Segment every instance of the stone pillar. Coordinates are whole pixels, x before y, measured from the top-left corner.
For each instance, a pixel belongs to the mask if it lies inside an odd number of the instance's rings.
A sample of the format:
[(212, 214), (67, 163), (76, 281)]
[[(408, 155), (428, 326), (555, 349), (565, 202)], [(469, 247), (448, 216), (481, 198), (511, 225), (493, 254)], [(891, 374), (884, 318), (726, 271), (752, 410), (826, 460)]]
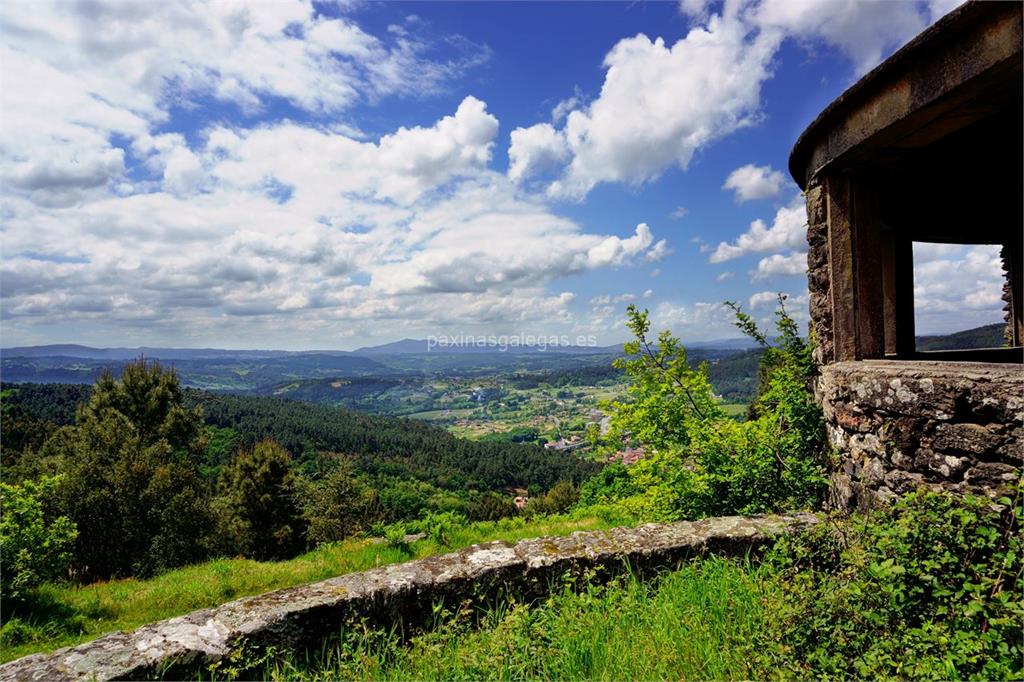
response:
[(815, 182), (805, 191), (808, 220), (807, 238), (809, 247), (808, 252), (808, 273), (810, 325), (810, 331), (814, 345), (814, 359), (819, 364), (831, 363), (834, 359), (831, 296), (829, 273), (828, 230), (825, 193), (819, 183)]

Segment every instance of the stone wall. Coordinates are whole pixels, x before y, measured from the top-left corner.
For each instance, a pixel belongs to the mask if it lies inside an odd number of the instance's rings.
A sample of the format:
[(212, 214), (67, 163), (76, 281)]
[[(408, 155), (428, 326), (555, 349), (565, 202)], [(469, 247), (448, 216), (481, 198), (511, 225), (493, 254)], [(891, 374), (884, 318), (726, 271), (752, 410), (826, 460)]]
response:
[(316, 583), (243, 599), (145, 626), (129, 633), (114, 633), (78, 646), (26, 657), (0, 666), (0, 680), (94, 680), (163, 678), (178, 679), (200, 675), (205, 667), (243, 646), (252, 651), (272, 645), (289, 649), (316, 646), (346, 624), (361, 623), (385, 627), (401, 624), (406, 633), (431, 622), (433, 605), (487, 604), (514, 596), (521, 601), (545, 596), (551, 588), (561, 589), (566, 574), (601, 581), (628, 568), (643, 575), (707, 553), (738, 555), (759, 548), (777, 535), (817, 522), (815, 515), (801, 514), (792, 516), (724, 517), (665, 525), (650, 525), (520, 541), (515, 545), (498, 541), (469, 547), (458, 552), (341, 576)]
[(831, 472), (830, 506), (841, 508), (865, 508), (921, 487), (996, 495), (1020, 477), (1024, 446), (1024, 369), (1020, 365), (984, 363), (870, 360), (836, 363), (822, 367), (818, 387), (830, 440), (840, 454), (839, 466)]
[(814, 358), (818, 364), (825, 364), (833, 361), (834, 355), (832, 346), (833, 332), (832, 324), (833, 316), (831, 299), (826, 196), (820, 183), (816, 181), (807, 188), (805, 195), (808, 219), (807, 239), (808, 243), (808, 278), (810, 317), (810, 331), (815, 343)]

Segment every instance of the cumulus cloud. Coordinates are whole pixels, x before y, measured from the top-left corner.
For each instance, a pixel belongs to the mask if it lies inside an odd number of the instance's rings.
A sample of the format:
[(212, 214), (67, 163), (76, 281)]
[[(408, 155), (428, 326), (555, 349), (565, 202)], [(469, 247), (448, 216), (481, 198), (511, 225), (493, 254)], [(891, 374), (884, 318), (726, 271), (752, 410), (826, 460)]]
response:
[(921, 333), (944, 333), (1002, 321), (1003, 316), (1002, 288), (1005, 281), (1000, 256), (1000, 247), (996, 245), (967, 246), (946, 244), (914, 243), (914, 302), (917, 331)]
[[(580, 200), (600, 183), (616, 182), (637, 185), (656, 178), (673, 165), (686, 171), (695, 153), (713, 142), (761, 119), (761, 87), (772, 74), (772, 62), (785, 39), (797, 40), (811, 50), (823, 43), (847, 56), (857, 72), (865, 71), (941, 15), (954, 0), (936, 0), (922, 5), (916, 2), (863, 2), (859, 0), (761, 0), (717, 3), (710, 0), (680, 0), (680, 10), (693, 26), (687, 35), (672, 44), (642, 34), (619, 41), (604, 57), (605, 79), (598, 97), (586, 104), (576, 95), (557, 106), (552, 120), (561, 128), (546, 127), (514, 140), (515, 166), (509, 172), (520, 180), (560, 162), (562, 169), (547, 186), (551, 196)], [(739, 200), (776, 195), (785, 179), (779, 172), (764, 168), (764, 177), (736, 181)], [(742, 186), (750, 186), (748, 198), (743, 198)]]
[(761, 0), (751, 8), (750, 19), (752, 23), (766, 30), (778, 30), (805, 43), (820, 40), (838, 49), (850, 59), (858, 72), (865, 72), (878, 63), (888, 53), (918, 33), (937, 17), (929, 8), (924, 8), (915, 2), (864, 2), (860, 0)]
[[(320, 16), (308, 0), (248, 4), (218, 3), (65, 2), (40, 0), (29, 7), (23, 3), (0, 4), (0, 22), (4, 27), (0, 59), (4, 65), (4, 124), (0, 131), (0, 144), (9, 160), (0, 171), (0, 179), (39, 203), (68, 205), (101, 194), (107, 183), (118, 179), (125, 169), (123, 151), (113, 140), (116, 135), (138, 145), (155, 127), (168, 121), (172, 107), (193, 108), (206, 97), (232, 104), (249, 113), (262, 109), (266, 98), (278, 98), (315, 115), (339, 114), (356, 103), (394, 94), (412, 95), (435, 92), (489, 55), (486, 49), (463, 40), (457, 57), (437, 64), (424, 57), (425, 42), (407, 30), (386, 40), (372, 36), (347, 19)], [(172, 166), (153, 170), (172, 192), (193, 190), (201, 176), (197, 161), (182, 148), (156, 157)]]
[(543, 145), (517, 145), (517, 169), (531, 169), (534, 158), (566, 157), (570, 159), (561, 175), (548, 186), (551, 196), (580, 199), (601, 182), (641, 183), (657, 177), (670, 165), (685, 169), (696, 151), (708, 144), (756, 119), (761, 83), (768, 77), (770, 62), (778, 43), (778, 36), (761, 33), (752, 36), (734, 10), (710, 18), (706, 25), (694, 28), (685, 37), (668, 46), (662, 38), (651, 39), (642, 34), (619, 41), (605, 56), (606, 77), (599, 96), (593, 102), (569, 112), (561, 129), (544, 132)]
[(804, 246), (806, 238), (806, 211), (802, 197), (798, 194), (788, 206), (778, 209), (770, 227), (761, 219), (754, 220), (746, 231), (733, 242), (720, 242), (711, 254), (709, 261), (713, 263), (720, 263), (753, 253), (776, 251)]
[(807, 273), (807, 252), (793, 252), (788, 254), (774, 254), (759, 260), (756, 270), (751, 274), (754, 281), (780, 275), (795, 275)]
[(673, 251), (668, 245), (667, 240), (661, 239), (646, 253), (645, 258), (650, 262), (657, 262), (670, 255)]
[(671, 212), (670, 217), (673, 219), (680, 219), (684, 217), (689, 213), (688, 209), (682, 206), (678, 206)]
[(610, 295), (601, 295), (590, 298), (589, 304), (593, 306), (605, 306), (634, 301), (637, 298), (634, 294), (627, 293), (614, 296)]
[(734, 190), (736, 202), (743, 202), (774, 197), (780, 193), (786, 180), (782, 172), (773, 169), (769, 166), (756, 166), (751, 163), (738, 168), (731, 172), (724, 182), (723, 189)]
[(669, 302), (658, 303), (651, 312), (651, 325), (654, 330), (669, 329), (684, 341), (697, 341), (736, 336), (736, 331), (733, 323), (734, 317), (732, 311), (721, 303), (699, 301), (692, 303)]
[(750, 309), (755, 310), (764, 306), (774, 304), (778, 297), (778, 293), (771, 291), (761, 291), (750, 296), (748, 303)]
[(512, 131), (509, 149), (509, 164), (508, 175), (511, 180), (518, 181), (541, 170), (553, 168), (566, 161), (571, 154), (563, 136), (559, 134), (551, 124), (542, 123), (526, 128), (517, 128)]

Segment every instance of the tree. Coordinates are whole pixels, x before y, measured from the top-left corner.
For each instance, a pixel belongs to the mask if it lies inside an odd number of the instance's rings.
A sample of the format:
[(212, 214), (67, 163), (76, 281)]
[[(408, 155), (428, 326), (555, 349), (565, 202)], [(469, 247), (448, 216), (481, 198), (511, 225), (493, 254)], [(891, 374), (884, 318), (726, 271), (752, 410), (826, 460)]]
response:
[(0, 590), (4, 599), (21, 600), (33, 589), (43, 582), (66, 578), (72, 556), (71, 552), (77, 533), (75, 526), (67, 517), (47, 513), (46, 507), (51, 505), (55, 490), (61, 480), (57, 477), (43, 477), (36, 481), (27, 481), (20, 485), (0, 484)]
[(641, 311), (633, 304), (627, 308), (627, 326), (636, 338), (624, 345), (625, 357), (614, 360), (614, 366), (626, 373), (630, 381), (627, 400), (601, 406), (611, 411), (609, 441), (618, 442), (622, 436), (629, 436), (638, 441), (657, 448), (675, 448), (689, 446), (695, 432), (709, 427), (723, 416), (708, 381), (706, 364), (694, 369), (689, 365), (685, 348), (668, 330), (661, 332), (653, 345), (648, 337), (650, 326), (647, 310)]
[(303, 525), (297, 503), (298, 477), (293, 469), (291, 455), (274, 441), (265, 440), (255, 444), (252, 448), (239, 451), (230, 465), (223, 470), (220, 485), (221, 495), (218, 502), (224, 534), (233, 549), (244, 556), (262, 560), (288, 558), (302, 549)]
[(371, 490), (355, 475), (351, 465), (347, 462), (341, 462), (322, 479), (306, 484), (303, 493), (303, 516), (307, 526), (306, 537), (311, 545), (342, 540), (367, 528), (380, 517), (380, 507), (377, 493)]
[(625, 346), (628, 357), (618, 362), (631, 381), (628, 401), (611, 404), (613, 433), (639, 441), (648, 447), (648, 456), (626, 469), (627, 481), (588, 484), (585, 499), (615, 500), (633, 515), (643, 520), (666, 521), (712, 515), (761, 513), (816, 505), (824, 488), (823, 463), (826, 444), (822, 414), (810, 391), (815, 369), (809, 344), (799, 336), (797, 324), (787, 313), (781, 296), (775, 324), (779, 333), (772, 346), (753, 320), (733, 303), (738, 328), (767, 348), (762, 356), (761, 385), (750, 420), (738, 424), (721, 412), (708, 381), (706, 368), (690, 369), (684, 347), (667, 331), (661, 333), (655, 346), (648, 341), (648, 314), (630, 306), (628, 325), (637, 338)]
[(148, 575), (160, 570), (201, 560), (207, 553), (206, 529), (210, 528), (209, 497), (196, 467), (204, 446), (201, 411), (184, 409), (177, 373), (141, 359), (125, 365), (119, 381), (107, 372), (99, 379), (88, 402), (78, 409), (75, 425), (58, 430), (43, 449), (60, 460), (62, 473), (61, 504), (79, 531), (74, 552), (76, 572), (83, 578), (104, 578), (127, 575)]

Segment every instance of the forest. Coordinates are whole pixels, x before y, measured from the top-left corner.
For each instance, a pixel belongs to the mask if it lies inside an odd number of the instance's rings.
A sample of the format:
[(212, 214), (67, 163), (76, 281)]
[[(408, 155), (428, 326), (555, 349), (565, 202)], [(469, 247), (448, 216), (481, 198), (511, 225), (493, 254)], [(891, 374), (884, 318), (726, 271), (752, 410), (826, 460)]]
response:
[(4, 484), (32, 486), (39, 480), (52, 482), (53, 500), (79, 528), (70, 568), (76, 575), (94, 578), (145, 575), (217, 555), (237, 553), (260, 558), (288, 558), (319, 542), (337, 540), (382, 525), (451, 512), (467, 519), (493, 519), (517, 513), (508, 490), (520, 487), (538, 495), (562, 482), (573, 488), (599, 469), (599, 465), (529, 444), (467, 441), (420, 421), (355, 413), (343, 409), (264, 397), (218, 395), (180, 388), (176, 374), (154, 362), (140, 361), (125, 365), (118, 380), (106, 375), (93, 387), (60, 384), (3, 386), (2, 410)]

